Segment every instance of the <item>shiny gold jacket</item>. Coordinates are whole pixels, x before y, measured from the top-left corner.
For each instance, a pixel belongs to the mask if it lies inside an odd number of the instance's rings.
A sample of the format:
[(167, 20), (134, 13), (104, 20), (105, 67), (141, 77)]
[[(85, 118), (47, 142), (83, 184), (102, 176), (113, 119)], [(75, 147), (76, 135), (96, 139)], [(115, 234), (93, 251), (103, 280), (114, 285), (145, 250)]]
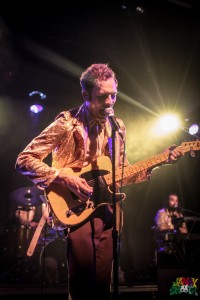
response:
[[(70, 168), (82, 168), (85, 161), (86, 153), (84, 140), (87, 138), (86, 125), (86, 121), (84, 111), (84, 105), (74, 108), (68, 111), (61, 112), (50, 125), (43, 130), (38, 136), (34, 138), (18, 156), (16, 162), (16, 170), (18, 171), (27, 177), (41, 189), (45, 189), (52, 183), (59, 173), (59, 169), (67, 167)], [(115, 167), (118, 168), (122, 165), (124, 158), (124, 166), (130, 165), (125, 154), (123, 157), (124, 151), (124, 143), (119, 135), (116, 135), (115, 144)], [(127, 185), (147, 180), (147, 172), (144, 171), (136, 176), (124, 179), (123, 185)], [(105, 148), (104, 154), (112, 159), (111, 137), (108, 137), (108, 142)], [(117, 119), (124, 135), (125, 137), (125, 127), (123, 122), (121, 119)], [(47, 163), (47, 158), (51, 153), (51, 163)], [(111, 133), (111, 127), (107, 130)]]

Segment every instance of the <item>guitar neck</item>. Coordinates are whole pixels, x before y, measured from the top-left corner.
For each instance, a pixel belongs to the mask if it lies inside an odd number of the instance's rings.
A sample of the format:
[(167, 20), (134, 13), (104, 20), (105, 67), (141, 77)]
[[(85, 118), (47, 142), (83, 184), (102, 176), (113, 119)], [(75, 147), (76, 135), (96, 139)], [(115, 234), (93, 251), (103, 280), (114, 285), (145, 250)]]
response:
[[(89, 219), (92, 214), (102, 205), (111, 205), (113, 202), (111, 189), (107, 188), (112, 185), (112, 164), (110, 158), (107, 156), (100, 156), (91, 164), (90, 164), (79, 171), (75, 171), (69, 168), (66, 171), (69, 175), (80, 176), (88, 181), (94, 188), (94, 192), (90, 199), (86, 202), (76, 201), (80, 199), (75, 198), (73, 193), (64, 186), (51, 183), (45, 191), (45, 195), (49, 201), (52, 212), (53, 222), (56, 228), (60, 230), (69, 226), (74, 226), (80, 224), (82, 224)], [(116, 170), (116, 182), (123, 186), (128, 185), (132, 181), (134, 182), (133, 178), (143, 171), (158, 166), (167, 161), (170, 151), (166, 151), (164, 152), (137, 163)], [(193, 141), (191, 142), (185, 142), (181, 144), (181, 151), (194, 153), (193, 152), (200, 149), (200, 141)], [(116, 201), (121, 201), (123, 193), (116, 193)], [(104, 182), (102, 179), (104, 176)]]
[[(145, 170), (153, 168), (158, 166), (165, 162), (168, 159), (170, 151), (169, 150), (159, 154), (158, 154), (140, 162), (130, 165), (126, 167), (122, 170), (122, 167), (117, 170), (116, 169), (116, 174), (115, 179), (116, 183), (120, 182), (122, 179), (122, 175), (124, 180), (135, 176), (141, 172)], [(193, 156), (194, 158), (194, 151), (196, 151), (200, 150), (200, 141), (198, 140), (194, 140), (196, 141), (182, 142), (180, 146), (177, 146), (177, 148), (180, 148), (184, 154), (185, 153), (190, 152), (192, 158)], [(109, 187), (112, 183), (112, 174), (111, 173), (104, 175), (105, 182)], [(121, 186), (125, 186), (124, 182), (121, 182)]]
[[(116, 171), (116, 175), (115, 177), (116, 183), (120, 182), (122, 179), (122, 174), (124, 179), (133, 177), (143, 171), (158, 166), (164, 162), (168, 159), (169, 152), (165, 152), (165, 153), (158, 154), (152, 157), (137, 163), (124, 167), (123, 174), (122, 173), (122, 167), (121, 167), (117, 170)], [(108, 174), (104, 175), (104, 178), (108, 186), (112, 184), (112, 174)], [(123, 186), (123, 181), (122, 184)]]

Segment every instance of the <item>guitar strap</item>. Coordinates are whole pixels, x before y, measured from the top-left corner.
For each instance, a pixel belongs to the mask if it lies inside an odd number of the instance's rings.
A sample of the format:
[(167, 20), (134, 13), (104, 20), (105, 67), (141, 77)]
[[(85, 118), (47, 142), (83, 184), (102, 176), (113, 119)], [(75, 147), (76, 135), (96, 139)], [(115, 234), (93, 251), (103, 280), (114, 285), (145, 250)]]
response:
[(32, 256), (34, 252), (36, 246), (40, 235), (43, 228), (49, 215), (50, 211), (50, 207), (48, 203), (46, 203), (46, 206), (42, 216), (37, 226), (31, 241), (27, 251), (27, 256)]

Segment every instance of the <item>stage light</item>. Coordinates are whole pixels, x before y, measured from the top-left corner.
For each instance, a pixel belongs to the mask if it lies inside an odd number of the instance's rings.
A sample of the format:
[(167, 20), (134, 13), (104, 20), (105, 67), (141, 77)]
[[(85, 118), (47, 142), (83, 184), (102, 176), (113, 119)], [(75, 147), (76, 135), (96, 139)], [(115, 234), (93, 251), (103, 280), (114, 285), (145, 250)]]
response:
[(160, 123), (159, 121), (161, 129), (164, 132), (170, 132), (174, 131), (178, 128), (179, 124), (179, 121), (177, 117), (173, 115), (165, 115), (160, 118)]
[(191, 126), (190, 124), (189, 130), (188, 130), (190, 135), (194, 135), (198, 133), (199, 129), (199, 125), (197, 124), (192, 124)]
[(165, 135), (174, 132), (178, 129), (180, 128), (180, 122), (179, 118), (175, 115), (171, 114), (168, 114), (161, 116), (158, 121), (154, 124), (153, 131), (154, 135)]
[(34, 104), (30, 106), (30, 111), (34, 113), (35, 114), (37, 114), (43, 111), (44, 107), (42, 105), (38, 104)]
[(32, 97), (35, 95), (39, 95), (40, 97), (40, 99), (46, 99), (46, 95), (43, 93), (39, 91), (33, 91), (29, 93), (29, 96)]
[(31, 98), (31, 103), (30, 108), (29, 108), (31, 113), (36, 114), (37, 114), (41, 113), (44, 109), (43, 100), (46, 99), (46, 95), (43, 92), (39, 91), (33, 91), (29, 93), (29, 97)]

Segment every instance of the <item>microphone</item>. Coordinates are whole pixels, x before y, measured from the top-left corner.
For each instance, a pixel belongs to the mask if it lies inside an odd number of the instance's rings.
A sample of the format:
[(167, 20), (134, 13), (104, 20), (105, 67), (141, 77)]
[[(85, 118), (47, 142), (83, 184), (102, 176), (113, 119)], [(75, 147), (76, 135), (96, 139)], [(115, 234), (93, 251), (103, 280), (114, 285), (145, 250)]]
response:
[(109, 108), (101, 109), (99, 111), (99, 115), (104, 117), (108, 117), (110, 124), (113, 130), (118, 132), (120, 136), (122, 139), (123, 140), (124, 140), (124, 136), (122, 130), (121, 130), (119, 125), (114, 114), (114, 111), (112, 107), (107, 107)]
[(174, 212), (174, 211), (181, 212), (182, 208), (179, 206), (172, 206), (174, 207), (170, 207), (169, 210), (170, 210)]

